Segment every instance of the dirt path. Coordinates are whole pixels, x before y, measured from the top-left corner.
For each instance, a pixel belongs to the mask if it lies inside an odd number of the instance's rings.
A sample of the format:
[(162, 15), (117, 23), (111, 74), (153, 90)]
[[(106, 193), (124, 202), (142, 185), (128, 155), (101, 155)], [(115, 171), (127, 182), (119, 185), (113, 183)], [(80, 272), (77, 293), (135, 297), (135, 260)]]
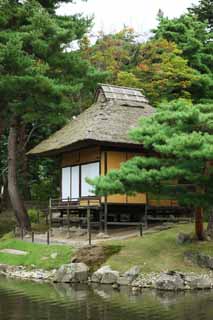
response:
[[(69, 232), (65, 227), (63, 230), (55, 228), (50, 236), (50, 244), (64, 244), (72, 246), (77, 249), (83, 247), (88, 246), (88, 237), (85, 229), (74, 232)], [(109, 230), (108, 235), (92, 232), (92, 244), (95, 245), (105, 242), (117, 240), (124, 240), (136, 237), (140, 237), (140, 232), (134, 228), (125, 228), (121, 229), (115, 229)], [(163, 226), (159, 226), (151, 227), (143, 231), (143, 235), (158, 232), (172, 227), (172, 225), (168, 225)], [(41, 234), (35, 234), (34, 243), (47, 243), (47, 233)], [(31, 234), (24, 236), (24, 240), (29, 242), (33, 240), (31, 240)], [(82, 235), (79, 234), (82, 232)]]

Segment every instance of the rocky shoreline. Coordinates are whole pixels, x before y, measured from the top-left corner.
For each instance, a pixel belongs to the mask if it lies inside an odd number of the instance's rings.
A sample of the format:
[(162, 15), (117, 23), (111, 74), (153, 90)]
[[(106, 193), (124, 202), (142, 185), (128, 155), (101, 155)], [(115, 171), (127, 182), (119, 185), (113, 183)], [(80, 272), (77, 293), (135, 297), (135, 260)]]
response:
[(89, 271), (89, 267), (83, 263), (71, 263), (66, 265), (61, 266), (58, 270), (54, 269), (49, 271), (40, 269), (34, 269), (30, 270), (23, 266), (12, 266), (4, 264), (0, 264), (0, 275), (12, 278), (16, 278), (26, 280), (62, 283), (88, 283), (95, 283), (99, 285), (110, 285), (117, 290), (122, 286), (129, 286), (133, 292), (139, 292), (144, 288), (168, 291), (202, 290), (207, 289), (213, 289), (213, 275), (212, 271), (206, 274), (184, 273), (173, 271), (168, 271), (157, 273), (143, 274), (139, 266), (135, 266), (126, 272), (122, 274), (115, 270), (112, 270), (108, 265), (100, 268), (92, 274)]

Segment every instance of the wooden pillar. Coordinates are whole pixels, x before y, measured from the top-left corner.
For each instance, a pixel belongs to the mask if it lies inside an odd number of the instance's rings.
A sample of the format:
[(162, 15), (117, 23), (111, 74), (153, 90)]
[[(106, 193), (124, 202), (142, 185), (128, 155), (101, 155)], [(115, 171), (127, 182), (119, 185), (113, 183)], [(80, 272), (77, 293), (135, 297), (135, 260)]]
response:
[(49, 202), (49, 209), (48, 207), (49, 211), (48, 209), (49, 213), (49, 229), (51, 232), (52, 224), (52, 202), (50, 197)]
[(148, 211), (148, 207), (146, 203), (145, 207), (144, 220), (145, 229), (149, 228), (148, 227), (148, 219), (147, 215)]
[(108, 214), (108, 207), (106, 199), (105, 198), (104, 209), (104, 233), (107, 234), (108, 230), (107, 226), (108, 218), (107, 220), (108, 216), (107, 218)]
[(102, 222), (103, 216), (103, 208), (101, 204), (99, 212), (99, 232), (103, 232), (103, 226)]
[(70, 202), (68, 197), (67, 210), (67, 227), (69, 232), (70, 226), (70, 212), (69, 208)]
[(89, 245), (91, 245), (91, 210), (89, 206), (87, 208), (87, 229), (88, 235)]

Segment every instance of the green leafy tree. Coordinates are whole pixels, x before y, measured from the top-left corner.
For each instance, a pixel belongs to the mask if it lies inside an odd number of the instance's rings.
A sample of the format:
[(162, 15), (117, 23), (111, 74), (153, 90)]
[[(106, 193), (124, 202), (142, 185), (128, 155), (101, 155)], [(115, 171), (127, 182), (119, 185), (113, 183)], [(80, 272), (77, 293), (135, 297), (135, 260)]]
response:
[(100, 70), (108, 72), (110, 76), (110, 82), (117, 84), (118, 74), (120, 72), (128, 72), (134, 64), (135, 58), (137, 54), (138, 46), (136, 39), (137, 37), (133, 29), (129, 28), (125, 28), (118, 33), (106, 35), (100, 32), (99, 37), (95, 44), (91, 46), (89, 39), (86, 37), (84, 37), (80, 44), (81, 46), (82, 56), (90, 61), (93, 66)]
[(134, 74), (141, 82), (140, 87), (142, 87), (153, 105), (158, 105), (161, 100), (171, 100), (179, 98), (184, 98), (191, 99), (194, 86), (200, 85), (200, 73), (188, 66), (188, 61), (181, 56), (181, 50), (177, 48), (176, 44), (165, 39), (152, 39), (143, 44), (140, 45), (140, 49), (137, 58), (137, 62), (136, 66), (133, 70)]
[(208, 26), (206, 22), (198, 20), (195, 15), (186, 14), (181, 16), (178, 18), (171, 19), (164, 17), (160, 18), (158, 28), (154, 30), (154, 36), (157, 40), (162, 38), (172, 42), (176, 43), (177, 47), (182, 50), (182, 55), (188, 60), (189, 66), (199, 71), (203, 74), (207, 74), (212, 75), (213, 65), (213, 60), (212, 55), (213, 45), (211, 40), (212, 38), (212, 33), (208, 31)]
[[(149, 192), (163, 196), (175, 197), (181, 205), (188, 206), (195, 209), (196, 215), (196, 234), (199, 240), (203, 239), (202, 208), (212, 208), (213, 204), (213, 169), (212, 165), (213, 155), (213, 104), (204, 104), (192, 105), (185, 101), (180, 100), (167, 104), (161, 105), (153, 116), (141, 119), (139, 127), (131, 132), (131, 136), (133, 140), (141, 143), (147, 152), (147, 157), (136, 157), (122, 164), (120, 170), (112, 170), (107, 176), (98, 178), (91, 183), (95, 185), (95, 192), (99, 195), (118, 194), (116, 193), (129, 194), (137, 192)], [(170, 182), (175, 180), (178, 184)]]
[[(18, 167), (17, 160), (25, 154), (27, 146), (30, 146), (30, 139), (39, 129), (43, 128), (43, 138), (64, 123), (68, 117), (79, 111), (79, 106), (76, 102), (81, 91), (85, 94), (86, 90), (85, 85), (93, 81), (93, 87), (102, 76), (93, 69), (87, 61), (83, 60), (78, 51), (72, 51), (72, 42), (80, 39), (85, 33), (90, 25), (91, 21), (78, 15), (70, 16), (57, 16), (55, 10), (61, 1), (44, 1), (28, 0), (24, 1), (6, 0), (0, 0), (0, 93), (1, 97), (0, 106), (1, 117), (5, 125), (4, 130), (8, 128), (8, 188), (11, 200), (18, 223), (23, 227), (29, 229), (30, 223), (27, 213), (20, 195), (20, 191), (18, 187), (17, 172)], [(88, 91), (93, 89), (91, 84)]]
[(201, 21), (208, 21), (209, 28), (213, 31), (213, 1), (211, 0), (200, 0), (198, 4), (197, 5), (193, 5), (189, 10), (190, 13), (197, 15), (198, 19)]

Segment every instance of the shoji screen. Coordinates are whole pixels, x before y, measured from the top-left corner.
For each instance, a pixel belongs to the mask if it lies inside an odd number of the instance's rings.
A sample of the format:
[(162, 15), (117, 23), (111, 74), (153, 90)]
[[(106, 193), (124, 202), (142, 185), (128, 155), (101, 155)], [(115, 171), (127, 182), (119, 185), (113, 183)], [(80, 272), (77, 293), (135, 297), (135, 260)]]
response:
[(70, 197), (71, 187), (71, 168), (69, 167), (65, 167), (67, 168), (62, 168), (62, 199), (68, 199), (66, 198)]
[(99, 162), (94, 162), (96, 163), (92, 163), (84, 165), (81, 166), (81, 196), (84, 197), (88, 196), (92, 196), (95, 195), (91, 192), (92, 186), (88, 184), (85, 180), (87, 177), (92, 179), (98, 176), (99, 176)]

